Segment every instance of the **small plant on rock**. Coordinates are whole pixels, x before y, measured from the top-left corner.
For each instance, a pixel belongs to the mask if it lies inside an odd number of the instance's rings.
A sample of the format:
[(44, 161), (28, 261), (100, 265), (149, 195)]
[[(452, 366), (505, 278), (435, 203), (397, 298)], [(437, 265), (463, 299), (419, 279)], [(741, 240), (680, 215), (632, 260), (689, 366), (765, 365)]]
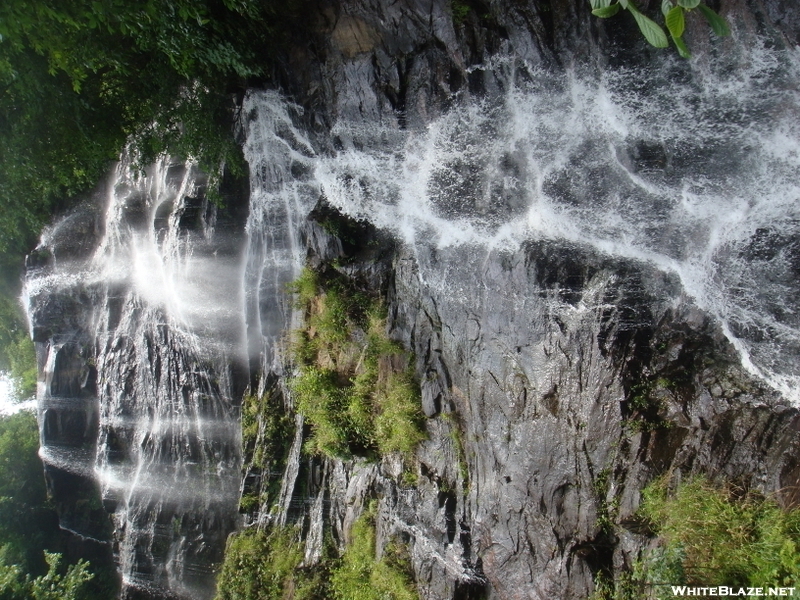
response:
[[(686, 15), (696, 9), (700, 12), (709, 24), (713, 32), (719, 36), (729, 35), (730, 31), (726, 21), (710, 8), (698, 0), (662, 0), (661, 7), (667, 30), (681, 57), (689, 58), (690, 54), (687, 45), (683, 39)], [(668, 38), (661, 26), (641, 12), (633, 0), (590, 0), (593, 15), (603, 18), (608, 18), (617, 14), (621, 8), (626, 10), (634, 17), (641, 32), (645, 38), (652, 46), (664, 48), (669, 45)]]
[(323, 285), (318, 276), (307, 268), (291, 288), (297, 295), (297, 306), (304, 311), (305, 327), (295, 332), (291, 348), (293, 358), (300, 371), (291, 383), (298, 409), (306, 418), (311, 427), (311, 434), (306, 446), (310, 452), (331, 456), (377, 453), (383, 455), (393, 452), (410, 453), (424, 437), (418, 385), (413, 379), (409, 353), (387, 336), (385, 311), (379, 301), (370, 299), (339, 276), (333, 276)]

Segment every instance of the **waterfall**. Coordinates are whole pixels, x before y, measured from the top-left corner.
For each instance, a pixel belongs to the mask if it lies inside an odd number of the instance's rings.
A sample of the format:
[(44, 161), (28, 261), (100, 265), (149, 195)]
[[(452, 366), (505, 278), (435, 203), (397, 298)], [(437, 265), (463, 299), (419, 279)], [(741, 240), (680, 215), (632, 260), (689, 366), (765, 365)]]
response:
[(295, 325), (286, 285), (297, 277), (303, 265), (305, 249), (300, 237), (305, 218), (318, 199), (320, 189), (311, 179), (314, 151), (311, 144), (293, 123), (291, 112), (296, 114), (300, 108), (289, 106), (275, 93), (251, 93), (245, 98), (243, 111), (246, 116), (246, 139), (244, 151), (251, 173), (250, 198), (250, 212), (246, 226), (248, 237), (247, 263), (244, 278), (250, 356), (255, 372), (282, 374), (282, 363), (278, 353), (288, 331)]
[[(685, 297), (715, 317), (748, 369), (797, 403), (800, 399), (800, 322), (797, 315), (800, 217), (800, 145), (797, 49), (775, 50), (755, 45), (738, 53), (694, 64), (675, 58), (649, 68), (607, 70), (599, 75), (573, 68), (561, 74), (529, 66), (518, 58), (496, 58), (481, 67), (497, 77), (504, 92), (497, 98), (467, 99), (420, 131), (406, 131), (349, 120), (337, 123), (333, 132), (343, 149), (316, 162), (315, 175), (327, 200), (342, 211), (395, 232), (422, 257), (442, 249), (480, 265), (480, 256), (497, 249), (512, 249), (530, 240), (552, 240), (647, 263), (679, 278)], [(423, 269), (421, 277), (444, 299), (464, 296), (451, 265)], [(462, 297), (466, 312), (471, 298)]]
[[(732, 54), (690, 62), (668, 57), (647, 68), (596, 71), (576, 66), (557, 72), (528, 64), (522, 57), (496, 57), (471, 70), (494, 78), (496, 94), (456, 97), (449, 109), (423, 126), (407, 128), (405, 118), (377, 120), (373, 111), (347, 111), (320, 142), (301, 127), (302, 110), (270, 92), (249, 92), (242, 107), (245, 156), (250, 168), (250, 210), (245, 224), (220, 221), (219, 211), (205, 200), (205, 178), (194, 165), (164, 159), (139, 174), (123, 159), (102, 189), (102, 214), (84, 207), (46, 231), (30, 262), (25, 292), (43, 378), (38, 394), (43, 456), (50, 479), (69, 478), (71, 488), (96, 484), (101, 507), (88, 487), (75, 498), (80, 509), (62, 517), (62, 526), (113, 546), (128, 596), (210, 598), (227, 534), (240, 525), (237, 509), (241, 470), (241, 436), (238, 403), (245, 386), (259, 376), (256, 393), (262, 394), (271, 376), (285, 376), (283, 350), (288, 332), (299, 324), (285, 286), (299, 274), (305, 260), (304, 222), (320, 197), (347, 215), (393, 233), (415, 259), (421, 286), (437, 306), (449, 303), (466, 323), (476, 302), (525, 317), (534, 285), (508, 289), (509, 278), (493, 278), (490, 258), (538, 242), (651, 265), (680, 284), (661, 301), (667, 305), (692, 304), (714, 318), (749, 370), (796, 403), (800, 402), (800, 324), (796, 298), (800, 296), (800, 100), (796, 88), (800, 51), (752, 46)], [(601, 306), (615, 280), (592, 279), (575, 305), (556, 307), (577, 312)], [(300, 415), (280, 499), (288, 508), (301, 461), (302, 419)], [(343, 95), (357, 95), (343, 83)]]
[[(48, 468), (98, 482), (104, 508), (112, 515), (114, 548), (123, 580), (124, 594), (175, 594), (192, 599), (213, 596), (215, 567), (221, 561), (225, 538), (236, 526), (241, 461), (236, 379), (246, 360), (243, 314), (241, 237), (230, 224), (217, 223), (217, 210), (204, 199), (205, 177), (193, 166), (163, 160), (139, 175), (123, 160), (106, 184), (105, 215), (95, 249), (80, 257), (68, 255), (59, 239), (59, 228), (72, 238), (81, 235), (67, 219), (43, 236), (38, 252), (48, 254), (48, 264), (29, 271), (27, 290), (35, 335), (52, 298), (67, 299), (60, 330), (49, 330), (49, 340), (37, 339), (45, 362), (46, 382), (39, 394), (40, 421), (43, 425), (41, 456)], [(62, 514), (62, 525), (84, 533), (88, 522), (103, 520), (97, 509), (69, 527)]]

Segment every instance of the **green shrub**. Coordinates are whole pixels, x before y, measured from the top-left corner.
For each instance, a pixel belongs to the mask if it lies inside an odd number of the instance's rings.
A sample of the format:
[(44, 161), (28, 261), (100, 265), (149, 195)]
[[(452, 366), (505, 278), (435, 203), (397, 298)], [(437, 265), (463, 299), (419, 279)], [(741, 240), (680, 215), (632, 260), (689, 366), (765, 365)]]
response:
[(303, 558), (303, 544), (297, 540), (296, 531), (292, 528), (274, 528), (268, 533), (255, 528), (251, 528), (232, 535), (229, 539), (225, 554), (225, 558), (218, 580), (216, 600), (279, 600), (286, 597), (286, 590), (293, 588), (300, 573), (298, 569)]
[(376, 394), (376, 408), (378, 412), (375, 422), (378, 447), (381, 454), (387, 454), (393, 452), (411, 453), (425, 437), (422, 422), (423, 417), (420, 407), (418, 387), (408, 371), (400, 373), (393, 373), (389, 375), (385, 383), (378, 390)]
[(465, 21), (471, 10), (470, 6), (459, 0), (452, 0), (451, 4), (451, 8), (453, 20), (455, 24), (460, 25)]
[(305, 545), (299, 539), (299, 530), (294, 527), (276, 527), (267, 532), (252, 528), (235, 534), (229, 539), (222, 568), (218, 580), (216, 600), (378, 600), (418, 600), (406, 546), (393, 542), (388, 545), (381, 560), (377, 560), (375, 554), (375, 511), (372, 507), (356, 521), (351, 531), (351, 542), (340, 559), (336, 557), (330, 539), (324, 546), (320, 562), (314, 566), (302, 566)]
[(6, 350), (10, 363), (10, 375), (14, 383), (15, 395), (21, 400), (35, 396), (36, 390), (38, 373), (34, 345), (27, 333), (21, 332)]
[(800, 509), (783, 510), (773, 498), (743, 492), (732, 487), (715, 487), (699, 476), (683, 483), (670, 493), (665, 479), (658, 480), (644, 490), (641, 511), (655, 526), (664, 543), (663, 548), (645, 559), (646, 575), (654, 583), (701, 585), (753, 586), (758, 587), (794, 585), (800, 578)]
[(309, 452), (331, 456), (399, 452), (410, 453), (424, 437), (418, 387), (413, 378), (408, 352), (387, 336), (385, 310), (379, 301), (371, 301), (340, 278), (333, 278), (322, 286), (319, 276), (307, 268), (289, 288), (296, 296), (296, 306), (305, 312), (305, 327), (294, 333), (291, 349), (292, 356), (300, 371), (290, 385), (295, 396), (297, 408), (304, 416), (312, 429), (306, 447)]
[(242, 433), (242, 448), (245, 462), (264, 470), (279, 469), (284, 462), (292, 434), (293, 424), (282, 403), (282, 397), (268, 394), (262, 397), (251, 394), (245, 394), (242, 401), (241, 415)]
[(419, 596), (415, 589), (409, 559), (401, 545), (390, 543), (380, 561), (376, 559), (375, 539), (376, 535), (374, 522), (375, 516), (374, 506), (355, 521), (350, 532), (351, 542), (342, 557), (340, 565), (332, 571), (330, 586), (335, 600), (418, 600)]
[(346, 408), (348, 399), (346, 391), (339, 385), (337, 372), (330, 370), (319, 369), (315, 367), (307, 367), (290, 383), (295, 396), (298, 411), (311, 423), (313, 431), (306, 448), (313, 452), (334, 456), (344, 455), (348, 453), (350, 440), (355, 441), (356, 431), (350, 424)]
[(34, 346), (30, 338), (25, 317), (17, 300), (19, 290), (13, 287), (9, 288), (4, 280), (7, 277), (19, 275), (5, 272), (0, 267), (0, 371), (6, 371), (13, 383), (13, 397), (20, 400), (33, 396), (36, 392), (37, 374), (37, 367)]
[(45, 559), (48, 566), (47, 573), (34, 578), (24, 572), (19, 566), (0, 563), (0, 596), (5, 600), (85, 600), (89, 591), (86, 584), (94, 578), (88, 563), (82, 560), (75, 564), (67, 567), (65, 571), (59, 568), (62, 558), (60, 554), (45, 552)]

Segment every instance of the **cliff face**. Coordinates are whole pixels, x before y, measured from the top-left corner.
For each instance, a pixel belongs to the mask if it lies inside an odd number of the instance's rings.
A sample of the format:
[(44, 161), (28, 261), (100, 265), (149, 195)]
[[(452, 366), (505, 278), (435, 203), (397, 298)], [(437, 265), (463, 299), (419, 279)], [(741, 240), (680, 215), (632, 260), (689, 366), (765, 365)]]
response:
[[(739, 110), (773, 121), (793, 108), (779, 90), (792, 88), (791, 70), (779, 52), (749, 82), (755, 89), (771, 81), (766, 97), (726, 110), (726, 98), (689, 98), (687, 107), (708, 102), (707, 128), (691, 131), (696, 113), (669, 113), (683, 129), (672, 139), (651, 130), (611, 140), (593, 137), (592, 129), (636, 129), (624, 114), (582, 126), (566, 108), (605, 96), (607, 87), (575, 85), (634, 73), (623, 88), (646, 119), (683, 99), (648, 92), (675, 85), (703, 87), (703, 66), (716, 60), (744, 69), (756, 62), (731, 41), (712, 45), (695, 23), (698, 69), (658, 58), (619, 17), (600, 25), (583, 2), (375, 2), (318, 3), (307, 35), (288, 53), (279, 83), (296, 104), (283, 114), (253, 91), (243, 127), (251, 173), (250, 216), (243, 235), (241, 214), (217, 224), (198, 184), (168, 184), (168, 199), (118, 184), (119, 222), (81, 211), (50, 235), (30, 264), (31, 320), (46, 377), (40, 415), (52, 489), (64, 500), (62, 523), (104, 542), (116, 555), (131, 596), (204, 595), (226, 533), (234, 527), (239, 460), (236, 405), (247, 379), (242, 347), (247, 349), (251, 390), (290, 412), (277, 443), (266, 420), (258, 423), (255, 447), (245, 448), (244, 495), (265, 491), (270, 501), (245, 515), (246, 522), (302, 522), (308, 565), (319, 560), (326, 533), (343, 548), (354, 520), (377, 498), (378, 551), (394, 538), (407, 544), (421, 598), (587, 598), (599, 573), (612, 574), (631, 566), (653, 538), (636, 516), (642, 487), (658, 476), (701, 474), (765, 492), (785, 490), (784, 501), (795, 502), (800, 471), (800, 413), (756, 371), (792, 377), (793, 296), (800, 262), (796, 218), (762, 226), (710, 249), (731, 228), (703, 229), (711, 215), (701, 195), (737, 196), (725, 183), (750, 168), (755, 144), (731, 133), (746, 121)], [(335, 273), (388, 307), (388, 335), (414, 353), (427, 438), (411, 458), (334, 460), (303, 455), (304, 429), (287, 388), (286, 330), (299, 325), (283, 286), (298, 272), (297, 252), (315, 271)], [(160, 258), (149, 265), (169, 264), (171, 243), (196, 271), (180, 281), (223, 312), (187, 308), (186, 321), (173, 319), (174, 306), (144, 279), (86, 277), (102, 255), (128, 256), (123, 241), (149, 239)], [(799, 18), (787, 2), (740, 2), (724, 5), (741, 38), (777, 50), (797, 43)], [(99, 491), (77, 499), (58, 491), (59, 476), (94, 482), (102, 472)], [(124, 486), (138, 464), (162, 478), (144, 492)], [(278, 474), (255, 463), (258, 444), (281, 456)], [(772, 330), (744, 311), (756, 306), (773, 318)], [(533, 130), (545, 142), (529, 150), (523, 143)], [(772, 336), (787, 348), (769, 360)], [(738, 207), (722, 203), (711, 212), (737, 214)], [(780, 283), (781, 303), (766, 290)], [(249, 243), (243, 255), (234, 241), (245, 237)], [(743, 354), (762, 367), (743, 368)], [(708, 128), (722, 131), (709, 143)]]
[[(306, 233), (309, 263), (317, 269), (333, 268), (388, 298), (390, 335), (415, 352), (428, 438), (416, 453), (416, 486), (403, 485), (402, 466), (387, 458), (379, 464), (325, 460), (320, 492), (331, 506), (315, 503), (308, 515), (310, 531), (329, 527), (340, 544), (368, 497), (379, 497), (378, 540), (398, 538), (408, 542), (422, 598), (584, 598), (591, 594), (597, 574), (629, 568), (652, 539), (636, 517), (642, 487), (662, 473), (679, 479), (695, 473), (768, 492), (795, 488), (800, 468), (800, 415), (787, 401), (741, 366), (741, 359), (716, 318), (695, 303), (677, 274), (646, 261), (617, 256), (578, 242), (548, 238), (504, 247), (407, 242), (390, 251), (391, 261), (376, 262), (366, 243), (349, 251), (311, 216)], [(492, 103), (510, 93), (509, 87), (542, 69), (557, 79), (564, 70), (626, 69), (654, 59), (622, 23), (595, 23), (584, 3), (346, 3), (321, 7), (315, 42), (292, 55), (285, 84), (306, 111), (303, 118), (322, 153), (377, 143), (362, 130), (421, 131), (459, 103)], [(779, 3), (738, 3), (725, 13), (740, 31), (767, 35), (776, 45), (797, 40), (794, 12)], [(518, 196), (497, 194), (493, 205), (484, 205), (465, 188), (460, 198), (436, 205), (440, 216), (482, 219), (491, 228), (522, 212)], [(662, 147), (639, 144), (619, 159), (638, 171), (663, 169), (679, 177), (683, 166)], [(344, 205), (326, 198), (354, 218), (379, 222), (363, 205)], [(698, 52), (708, 51), (703, 29), (696, 25)], [(309, 535), (309, 555), (314, 557), (317, 535)], [(681, 236), (675, 229), (650, 235)]]

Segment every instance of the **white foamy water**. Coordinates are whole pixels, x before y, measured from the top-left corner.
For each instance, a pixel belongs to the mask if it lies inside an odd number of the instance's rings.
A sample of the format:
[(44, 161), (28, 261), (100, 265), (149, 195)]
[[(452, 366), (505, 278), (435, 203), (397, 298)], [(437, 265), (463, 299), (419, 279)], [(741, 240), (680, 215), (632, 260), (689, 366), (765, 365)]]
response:
[[(50, 466), (97, 483), (114, 525), (114, 546), (123, 580), (132, 587), (171, 591), (189, 599), (213, 596), (213, 566), (220, 561), (227, 533), (235, 526), (239, 487), (241, 433), (234, 389), (235, 370), (247, 363), (241, 285), (243, 268), (241, 232), (216, 230), (216, 211), (204, 199), (205, 176), (192, 165), (164, 159), (139, 175), (123, 160), (107, 180), (103, 226), (96, 239), (87, 240), (83, 254), (70, 255), (45, 233), (42, 243), (52, 260), (29, 274), (25, 292), (35, 310), (41, 304), (52, 331), (45, 351), (44, 382), (40, 385), (39, 404), (42, 444), (40, 456)], [(72, 235), (68, 219), (52, 228), (61, 240)]]
[[(796, 82), (800, 80), (798, 50), (780, 51), (753, 48), (722, 63), (688, 71), (686, 64), (676, 62), (651, 71), (609, 71), (601, 77), (532, 71), (522, 85), (510, 73), (507, 96), (495, 101), (474, 101), (457, 107), (422, 131), (370, 130), (357, 123), (339, 123), (335, 130), (345, 149), (317, 161), (315, 175), (326, 198), (345, 213), (392, 230), (412, 245), (514, 248), (526, 240), (546, 239), (580, 245), (609, 255), (648, 262), (679, 277), (686, 292), (698, 306), (715, 316), (740, 353), (744, 366), (797, 403), (800, 397), (800, 320), (797, 313), (800, 284), (800, 102)], [(491, 67), (513, 71), (513, 61)]]

